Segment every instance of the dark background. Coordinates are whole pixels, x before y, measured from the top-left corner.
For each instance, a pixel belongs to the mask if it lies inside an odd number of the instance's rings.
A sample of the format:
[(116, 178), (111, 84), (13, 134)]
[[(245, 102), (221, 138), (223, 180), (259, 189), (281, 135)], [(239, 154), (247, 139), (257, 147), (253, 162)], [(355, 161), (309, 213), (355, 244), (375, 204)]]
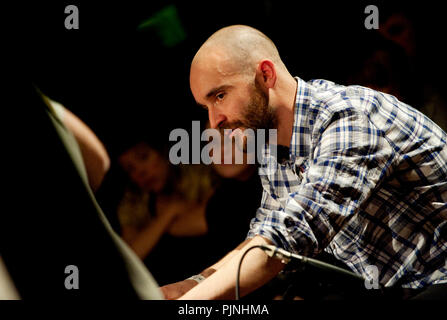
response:
[[(30, 65), (31, 78), (44, 93), (69, 108), (91, 127), (105, 144), (113, 159), (128, 136), (143, 133), (167, 141), (169, 130), (176, 127), (191, 128), (191, 120), (206, 119), (206, 115), (195, 103), (189, 89), (189, 65), (194, 54), (207, 37), (220, 28), (232, 24), (246, 24), (260, 29), (275, 42), (290, 73), (306, 80), (321, 78), (349, 85), (351, 75), (359, 69), (365, 57), (376, 48), (380, 36), (378, 30), (367, 30), (364, 25), (366, 5), (375, 4), (379, 9), (379, 31), (390, 15), (401, 12), (410, 20), (415, 32), (416, 53), (412, 60), (413, 73), (404, 79), (412, 84), (412, 93), (422, 90), (423, 83), (436, 88), (444, 97), (445, 53), (444, 49), (445, 31), (441, 5), (436, 1), (412, 2), (386, 1), (381, 2), (309, 1), (276, 1), (270, 0), (248, 1), (174, 1), (153, 0), (149, 1), (64, 1), (49, 3), (35, 3), (27, 7), (30, 14), (29, 39), (25, 55)], [(175, 46), (166, 47), (154, 31), (136, 31), (140, 23), (169, 5), (175, 5), (186, 38)], [(80, 19), (79, 30), (65, 30), (65, 7), (71, 4), (77, 5)], [(419, 102), (408, 95), (401, 98), (412, 105)]]
[[(83, 0), (50, 2), (35, 1), (20, 8), (24, 15), (11, 26), (24, 25), (27, 37), (11, 35), (25, 48), (20, 53), (21, 61), (33, 82), (49, 97), (60, 102), (82, 119), (104, 143), (112, 158), (112, 168), (119, 153), (139, 137), (149, 138), (162, 144), (167, 143), (170, 130), (177, 127), (191, 128), (191, 120), (206, 120), (206, 112), (196, 105), (189, 90), (189, 66), (193, 56), (202, 43), (219, 28), (233, 24), (247, 24), (259, 29), (275, 42), (283, 59), (291, 74), (306, 80), (321, 78), (344, 84), (398, 85), (401, 99), (417, 108), (423, 106), (428, 88), (446, 99), (445, 80), (446, 68), (444, 44), (446, 31), (443, 7), (439, 2), (429, 1), (415, 3), (396, 1), (369, 2), (315, 1), (234, 0), (224, 1), (123, 1), (119, 2)], [(139, 30), (141, 23), (171, 5), (175, 6), (185, 39), (172, 46), (166, 46), (156, 30)], [(402, 47), (384, 42), (382, 31), (387, 28), (389, 33), (396, 35), (404, 31), (398, 27), (386, 26), (386, 22), (395, 14), (404, 14), (414, 33), (413, 43), (415, 50), (411, 57), (402, 52)], [(39, 199), (39, 194), (47, 191), (41, 186), (46, 183), (45, 172), (40, 172), (41, 157), (35, 156), (43, 152), (37, 144), (31, 150), (42, 181), (16, 180), (19, 187), (10, 190), (16, 193), (31, 192), (34, 199)], [(65, 6), (74, 4), (79, 8), (80, 30), (65, 30)], [(367, 30), (363, 24), (367, 15), (364, 11), (369, 3), (379, 7), (380, 30)], [(387, 65), (372, 63), (365, 70), (365, 62), (380, 47), (393, 57)], [(40, 253), (24, 250), (22, 254), (41, 260)], [(23, 155), (20, 164), (28, 162), (27, 144), (19, 155)], [(110, 220), (114, 220), (114, 212), (100, 202)], [(58, 226), (56, 239), (64, 239), (64, 229)], [(33, 208), (35, 204), (27, 198), (19, 203)], [(29, 210), (37, 224), (41, 222), (36, 212)], [(34, 230), (33, 222), (28, 222), (24, 231)], [(71, 230), (84, 230), (82, 226), (73, 223)], [(75, 237), (71, 241), (74, 248), (78, 248)], [(70, 194), (61, 189), (60, 194)], [(119, 197), (107, 196), (118, 201)], [(13, 162), (20, 156), (11, 157)], [(50, 232), (46, 237), (52, 241)], [(9, 15), (5, 9), (2, 15)], [(54, 219), (54, 226), (60, 222)]]

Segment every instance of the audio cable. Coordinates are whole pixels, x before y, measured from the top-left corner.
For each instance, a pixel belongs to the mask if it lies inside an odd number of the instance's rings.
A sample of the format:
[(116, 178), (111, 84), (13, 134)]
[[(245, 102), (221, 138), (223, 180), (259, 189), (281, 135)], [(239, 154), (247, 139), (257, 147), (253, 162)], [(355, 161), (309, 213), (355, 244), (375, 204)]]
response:
[(272, 245), (256, 245), (247, 249), (242, 256), (239, 262), (237, 271), (236, 280), (235, 294), (236, 300), (240, 300), (240, 273), (243, 260), (247, 254), (249, 252), (253, 249), (258, 248), (264, 250), (268, 256), (279, 259), (286, 265), (289, 261), (293, 259), (299, 260), (301, 262), (324, 270), (338, 273), (355, 278), (355, 279), (364, 281), (363, 277), (355, 273), (350, 271), (319, 260), (303, 256), (289, 252), (285, 250)]

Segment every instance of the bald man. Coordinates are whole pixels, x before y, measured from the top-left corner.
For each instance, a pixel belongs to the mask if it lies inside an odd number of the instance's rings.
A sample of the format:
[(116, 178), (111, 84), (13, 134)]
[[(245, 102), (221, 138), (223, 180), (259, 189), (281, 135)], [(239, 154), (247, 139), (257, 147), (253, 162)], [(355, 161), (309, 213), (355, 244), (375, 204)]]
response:
[[(341, 86), (326, 80), (305, 81), (291, 75), (282, 61), (273, 42), (261, 32), (250, 27), (238, 25), (220, 29), (204, 43), (193, 59), (190, 72), (190, 87), (197, 103), (208, 110), (211, 127), (242, 132), (247, 129), (277, 129), (277, 144), (288, 148), (288, 157), (279, 159), (272, 151), (272, 140), (263, 150), (270, 162), (261, 166), (259, 171), (264, 191), (261, 205), (251, 223), (247, 240), (217, 263), (195, 277), (161, 288), (168, 299), (234, 299), (236, 270), (243, 253), (252, 246), (272, 244), (292, 252), (312, 257), (324, 251), (342, 262), (358, 274), (369, 279), (371, 267), (378, 271), (378, 280), (382, 286), (407, 288), (415, 295), (424, 289), (441, 286), (445, 292), (447, 280), (447, 135), (428, 118), (392, 96), (359, 86)], [(258, 288), (277, 275), (284, 266), (279, 260), (270, 258), (259, 248), (248, 253), (242, 266), (240, 282), (242, 296)], [(276, 170), (265, 171), (265, 167), (276, 165)]]

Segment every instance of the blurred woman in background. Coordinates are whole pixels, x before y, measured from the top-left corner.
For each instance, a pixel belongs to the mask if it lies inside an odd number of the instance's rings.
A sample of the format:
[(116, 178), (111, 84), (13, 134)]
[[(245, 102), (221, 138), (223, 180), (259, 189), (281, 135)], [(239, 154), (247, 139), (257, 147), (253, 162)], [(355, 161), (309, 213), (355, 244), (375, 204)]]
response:
[[(129, 182), (116, 209), (123, 238), (143, 261), (160, 284), (176, 281), (201, 271), (201, 267), (217, 259), (233, 245), (244, 240), (249, 222), (254, 215), (260, 202), (261, 186), (256, 171), (256, 165), (250, 164), (217, 164), (207, 166), (199, 164), (179, 165), (175, 166), (169, 163), (167, 147), (150, 146), (150, 142), (138, 141), (118, 156), (118, 163), (128, 177)], [(221, 241), (229, 229), (232, 233), (233, 243)], [(182, 266), (178, 265), (177, 261), (182, 261)]]

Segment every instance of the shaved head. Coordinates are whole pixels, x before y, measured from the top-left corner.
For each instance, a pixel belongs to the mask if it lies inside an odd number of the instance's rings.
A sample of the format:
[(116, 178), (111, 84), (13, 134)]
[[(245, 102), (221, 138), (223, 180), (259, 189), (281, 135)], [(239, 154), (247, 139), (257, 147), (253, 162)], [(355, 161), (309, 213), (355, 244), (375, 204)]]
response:
[(227, 64), (228, 72), (233, 72), (245, 74), (253, 74), (255, 70), (258, 61), (264, 59), (268, 59), (275, 63), (277, 67), (286, 68), (282, 62), (275, 44), (264, 34), (258, 30), (248, 26), (240, 25), (233, 25), (219, 30), (209, 37), (198, 51), (193, 60), (192, 65), (203, 62), (213, 56), (219, 55), (220, 60), (224, 60)]
[[(282, 144), (288, 146), (292, 132), (294, 103), (297, 86), (297, 82), (288, 71), (281, 59), (275, 44), (264, 34), (258, 30), (248, 26), (240, 25), (233, 25), (219, 30), (210, 36), (200, 48), (196, 54), (191, 64), (190, 75), (190, 87), (196, 103), (208, 111), (210, 127), (224, 130), (231, 129), (230, 137), (247, 129), (277, 129), (279, 140)], [(284, 123), (285, 130), (280, 129), (280, 123)]]
[(275, 45), (267, 36), (258, 30), (248, 26), (240, 25), (233, 25), (219, 30), (210, 36), (200, 48), (196, 54), (191, 64), (190, 77), (190, 87), (197, 104), (207, 109), (211, 128), (217, 128), (222, 130), (231, 129), (235, 136), (237, 132), (242, 132), (246, 129), (277, 129), (278, 124), (277, 107), (283, 105), (284, 97), (289, 96), (284, 94), (284, 88), (290, 87), (287, 82), (290, 76), (292, 82), (297, 83), (290, 75), (282, 61)]

